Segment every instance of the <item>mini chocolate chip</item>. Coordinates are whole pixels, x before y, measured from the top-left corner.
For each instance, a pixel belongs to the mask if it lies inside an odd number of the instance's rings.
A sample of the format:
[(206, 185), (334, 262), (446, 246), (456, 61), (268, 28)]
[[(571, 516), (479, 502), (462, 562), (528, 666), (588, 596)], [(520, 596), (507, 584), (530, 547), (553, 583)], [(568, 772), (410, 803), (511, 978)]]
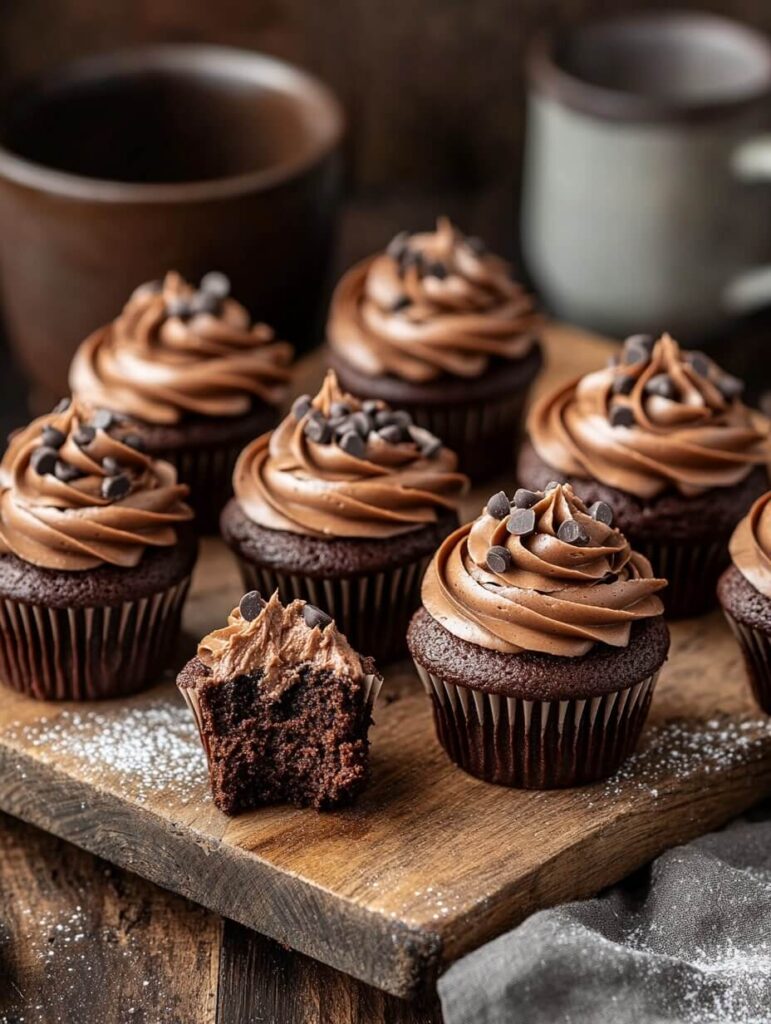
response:
[(412, 418), (405, 410), (379, 410), (375, 416), (375, 422), (378, 427), (397, 425), (407, 430), (412, 424)]
[(411, 415), (404, 410), (395, 410), (391, 414), (394, 422), (406, 429), (413, 425), (413, 421)]
[(373, 418), (365, 412), (361, 410), (351, 414), (347, 421), (350, 427), (366, 439), (374, 426)]
[(102, 459), (101, 465), (103, 469), (108, 476), (117, 476), (120, 472), (120, 467), (116, 459), (111, 456), (107, 456)]
[(505, 492), (502, 490), (492, 495), (487, 501), (486, 506), (487, 514), (498, 520), (503, 520), (511, 513), (511, 504)]
[(61, 398), (54, 407), (52, 411), (53, 414), (60, 414), (67, 411), (70, 407), (71, 403), (71, 398), (67, 397)]
[(438, 437), (429, 434), (425, 441), (421, 444), (420, 449), (421, 455), (426, 458), (432, 458), (438, 454), (443, 447), (443, 442)]
[(393, 259), (397, 260), (401, 259), (407, 247), (409, 240), (409, 233), (405, 230), (399, 232), (390, 242), (386, 249), (387, 255)]
[(670, 376), (666, 373), (659, 373), (650, 378), (646, 383), (645, 388), (645, 393), (671, 400), (675, 398), (677, 393), (676, 387)]
[(256, 590), (252, 590), (243, 595), (239, 603), (239, 610), (243, 619), (247, 621), (253, 621), (259, 615), (266, 603), (260, 593)]
[(448, 275), (448, 271), (445, 265), (439, 261), (435, 261), (428, 266), (425, 272), (426, 276), (434, 277), (440, 280), (446, 279)]
[(331, 616), (314, 605), (306, 604), (303, 609), (303, 617), (307, 626), (312, 629), (317, 627), (322, 630), (333, 621)]
[(556, 489), (561, 486), (561, 482), (553, 480), (547, 483), (544, 489), (544, 493), (550, 492)]
[(512, 557), (507, 547), (496, 545), (489, 548), (486, 557), (486, 562), (487, 566), (492, 572), (499, 573), (504, 573), (510, 569), (512, 562)]
[(119, 474), (103, 478), (101, 486), (101, 491), (102, 497), (108, 500), (118, 500), (124, 497), (129, 493), (131, 486), (129, 478), (124, 474)]
[(478, 256), (484, 255), (487, 251), (486, 243), (480, 238), (476, 236), (467, 236), (464, 241), (467, 247)]
[(311, 396), (307, 394), (302, 395), (297, 397), (292, 404), (291, 411), (294, 417), (299, 421), (312, 409), (312, 401)]
[(59, 449), (64, 443), (66, 439), (66, 435), (60, 430), (50, 425), (43, 428), (42, 435), (42, 439), (44, 446), (56, 449)]
[(130, 433), (119, 439), (122, 444), (140, 453), (144, 453), (146, 450), (146, 444), (144, 440), (140, 435), (134, 433)]
[(518, 488), (515, 492), (513, 498), (513, 504), (519, 508), (529, 508), (536, 504), (542, 496), (537, 492), (524, 488)]
[(91, 423), (94, 428), (108, 431), (117, 422), (117, 418), (111, 411), (104, 409), (100, 409), (95, 412), (91, 419)]
[(375, 416), (381, 407), (378, 400), (369, 399), (364, 401), (362, 404), (362, 411), (369, 416)]
[(342, 436), (338, 442), (340, 448), (351, 456), (359, 459), (364, 456), (366, 448), (365, 442), (359, 433), (351, 430)]
[(32, 454), (30, 460), (33, 469), (41, 476), (54, 473), (58, 457), (58, 453), (56, 449), (49, 447), (42, 446), (35, 449)]
[(511, 512), (506, 524), (508, 532), (516, 536), (525, 536), (533, 532), (535, 528), (535, 513), (532, 508), (517, 508)]
[(206, 291), (197, 291), (190, 301), (190, 311), (193, 315), (200, 314), (208, 314), (213, 315), (219, 312), (220, 306), (220, 299), (213, 293)]
[(304, 430), (305, 435), (311, 440), (320, 444), (328, 444), (332, 438), (332, 431), (328, 422), (319, 411), (315, 410), (305, 423)]
[(649, 335), (633, 335), (626, 339), (623, 346), (622, 353), (622, 361), (626, 364), (632, 364), (649, 361), (654, 343), (654, 339)]
[(87, 424), (82, 424), (75, 432), (72, 436), (75, 444), (82, 448), (93, 442), (96, 433), (93, 427)]
[(597, 501), (591, 505), (588, 510), (593, 519), (608, 526), (612, 525), (613, 519), (613, 511), (610, 505), (603, 501)]
[(201, 290), (214, 296), (220, 301), (226, 298), (230, 294), (231, 286), (230, 280), (224, 273), (216, 271), (210, 271), (201, 278), (200, 285)]
[(590, 539), (585, 527), (574, 519), (570, 519), (563, 522), (558, 529), (557, 535), (560, 540), (574, 546), (584, 546), (589, 543)]
[(697, 375), (704, 377), (709, 377), (710, 365), (708, 359), (703, 353), (696, 351), (690, 351), (685, 353), (685, 360)]
[(635, 425), (635, 418), (634, 413), (631, 407), (626, 405), (616, 405), (611, 408), (609, 420), (612, 426), (617, 427), (621, 426), (626, 427), (631, 427)]
[(412, 305), (412, 301), (408, 296), (404, 295), (396, 299), (391, 305), (390, 310), (395, 313), (407, 308)]
[(404, 433), (401, 427), (396, 424), (389, 424), (379, 429), (378, 432), (379, 437), (389, 444), (398, 444), (405, 440)]
[(635, 378), (629, 375), (623, 374), (615, 377), (611, 385), (611, 393), (615, 395), (618, 394), (626, 395), (630, 394), (634, 387), (635, 383)]
[(725, 400), (730, 402), (741, 396), (744, 390), (744, 382), (738, 378), (729, 374), (724, 374), (715, 382), (718, 389)]
[(184, 319), (190, 316), (191, 312), (189, 300), (182, 296), (172, 296), (165, 302), (165, 312), (168, 317), (178, 317)]
[(349, 405), (343, 402), (336, 401), (331, 404), (330, 409), (330, 417), (348, 417), (351, 413), (351, 409)]
[(56, 478), (62, 482), (68, 483), (80, 478), (83, 474), (77, 467), (63, 460), (59, 459), (56, 463), (54, 471)]

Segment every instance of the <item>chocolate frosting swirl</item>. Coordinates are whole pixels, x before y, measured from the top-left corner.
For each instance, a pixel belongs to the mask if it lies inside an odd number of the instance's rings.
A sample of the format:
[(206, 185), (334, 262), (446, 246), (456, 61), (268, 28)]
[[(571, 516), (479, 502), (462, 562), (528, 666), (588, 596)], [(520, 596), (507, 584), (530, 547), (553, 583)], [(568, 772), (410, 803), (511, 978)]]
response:
[(38, 418), (13, 437), (0, 466), (0, 553), (12, 553), (27, 562), (46, 569), (81, 571), (104, 565), (135, 567), (148, 547), (169, 547), (177, 542), (176, 526), (192, 518), (192, 511), (183, 501), (189, 489), (177, 483), (175, 470), (170, 464), (155, 460), (101, 428), (90, 427), (82, 410), (73, 403), (67, 409)]
[(239, 608), (235, 608), (228, 617), (227, 625), (210, 633), (200, 641), (197, 652), (200, 660), (211, 669), (211, 680), (219, 683), (259, 671), (261, 675), (261, 684), (269, 693), (280, 687), (286, 668), (312, 662), (316, 668), (328, 670), (338, 676), (345, 676), (354, 680), (363, 679), (366, 673), (362, 661), (332, 620), (322, 627), (307, 625), (304, 616), (305, 601), (296, 600), (283, 607), (276, 592), (262, 607), (261, 611), (252, 619), (245, 618)]
[[(427, 612), (453, 635), (484, 648), (512, 654), (530, 651), (568, 657), (581, 656), (599, 642), (615, 647), (627, 646), (633, 622), (661, 614), (664, 606), (656, 594), (667, 582), (653, 577), (650, 563), (632, 550), (620, 531), (595, 517), (567, 484), (553, 486), (545, 492), (516, 492), (530, 494), (533, 529), (524, 536), (510, 533), (508, 516), (490, 513), (493, 498), (477, 520), (460, 528), (443, 542), (429, 567), (423, 582), (422, 599)], [(572, 536), (562, 524), (573, 521), (579, 539), (569, 542), (559, 536)], [(507, 552), (497, 565), (489, 549)]]
[[(361, 443), (361, 454), (352, 454), (337, 443), (319, 443), (309, 437), (310, 422), (315, 417), (325, 424), (339, 406), (344, 406), (354, 415), (365, 410), (388, 412), (384, 402), (362, 402), (340, 390), (335, 374), (330, 370), (318, 395), (301, 415), (290, 414), (274, 431), (257, 439), (245, 448), (236, 465), (233, 482), (236, 496), (246, 515), (262, 527), (319, 537), (378, 538), (395, 536), (434, 522), (447, 511), (455, 510), (469, 483), (465, 476), (456, 472), (457, 457), (425, 431), (412, 426), (393, 442), (386, 439), (387, 431), (367, 429)], [(436, 442), (433, 454), (424, 454), (431, 441)]]
[(715, 487), (729, 487), (744, 479), (757, 466), (769, 463), (769, 421), (740, 402), (741, 383), (721, 371), (714, 362), (700, 353), (684, 352), (667, 333), (654, 344), (651, 338), (633, 337), (624, 346), (621, 362), (573, 381), (539, 400), (530, 412), (528, 427), (533, 445), (542, 460), (568, 476), (587, 477), (647, 500), (673, 488), (685, 496), (695, 496)]
[(516, 360), (525, 356), (534, 345), (540, 322), (530, 295), (511, 278), (508, 263), (482, 249), (478, 241), (461, 235), (446, 218), (440, 218), (435, 231), (396, 237), (387, 250), (356, 265), (341, 279), (333, 296), (328, 327), (329, 345), (361, 372), (370, 376), (388, 374), (413, 382), (431, 381), (445, 374), (463, 378), (477, 378), (487, 370), (492, 359)]
[[(94, 408), (109, 408), (150, 424), (175, 424), (187, 415), (231, 417), (248, 413), (256, 400), (276, 406), (283, 399), (293, 350), (288, 343), (276, 341), (272, 330), (263, 323), (252, 324), (245, 308), (222, 293), (229, 285), (222, 275), (206, 275), (198, 292), (176, 273), (168, 273), (163, 282), (140, 286), (132, 295), (118, 319), (89, 335), (76, 352), (70, 371), (70, 386), (75, 397)], [(221, 283), (218, 295), (206, 289), (207, 277)]]
[(766, 597), (771, 598), (771, 490), (755, 501), (749, 512), (738, 524), (732, 536), (729, 546), (732, 562), (754, 588)]

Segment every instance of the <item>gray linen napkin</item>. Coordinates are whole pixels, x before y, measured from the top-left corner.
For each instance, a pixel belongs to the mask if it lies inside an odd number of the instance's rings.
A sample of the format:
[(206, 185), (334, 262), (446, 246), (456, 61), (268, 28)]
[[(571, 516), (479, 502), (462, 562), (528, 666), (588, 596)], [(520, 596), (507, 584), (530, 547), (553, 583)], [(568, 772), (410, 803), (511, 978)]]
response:
[(439, 981), (439, 992), (446, 1024), (771, 1024), (771, 809), (767, 807), (723, 829), (665, 853), (644, 870), (593, 900), (572, 903), (534, 914), (520, 926), (455, 963)]

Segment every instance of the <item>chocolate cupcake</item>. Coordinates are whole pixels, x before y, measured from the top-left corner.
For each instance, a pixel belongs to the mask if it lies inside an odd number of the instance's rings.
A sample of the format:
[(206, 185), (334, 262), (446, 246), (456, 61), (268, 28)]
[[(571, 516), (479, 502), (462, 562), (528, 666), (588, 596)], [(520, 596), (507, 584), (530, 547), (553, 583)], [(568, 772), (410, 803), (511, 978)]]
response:
[(602, 501), (588, 509), (568, 485), (555, 484), (544, 492), (517, 490), (512, 503), (503, 491), (491, 497), (481, 516), (446, 539), (431, 563), (422, 586), (423, 607), (415, 614), (408, 631), (408, 646), (432, 703), (439, 740), (452, 760), (469, 773), (501, 785), (529, 788), (567, 787), (609, 776), (635, 747), (645, 720), (657, 676), (668, 652), (669, 638), (658, 593), (667, 583), (654, 577), (647, 559), (633, 552), (621, 532), (612, 526), (612, 510)]
[(457, 507), (469, 481), (456, 471), (457, 458), (425, 429), (414, 426), (408, 414), (391, 410), (380, 400), (361, 401), (340, 391), (334, 372), (329, 372), (318, 396), (297, 398), (290, 414), (273, 433), (257, 438), (241, 454), (234, 473), (235, 498), (226, 506), (221, 519), (222, 536), (239, 558), (246, 587), (270, 594), (277, 589), (284, 604), (299, 597), (331, 614), (355, 648), (384, 662), (405, 652), (404, 636), (410, 615), (419, 603), (420, 579), (436, 546), (458, 525)]
[(9, 686), (36, 698), (80, 700), (119, 696), (141, 689), (166, 665), (177, 637), (180, 616), (196, 554), (191, 510), (184, 502), (188, 487), (177, 484), (175, 469), (114, 435), (105, 420), (91, 421), (79, 406), (64, 401), (53, 413), (39, 418), (13, 437), (0, 467), (0, 678)]
[(718, 584), (718, 596), (727, 620), (742, 650), (752, 690), (756, 701), (766, 713), (771, 714), (771, 492), (767, 492), (754, 503), (749, 513), (739, 522), (730, 540), (729, 549), (732, 563), (723, 573)]
[(714, 606), (716, 579), (728, 563), (728, 540), (737, 522), (768, 485), (767, 463), (771, 455), (768, 420), (741, 403), (742, 384), (701, 353), (683, 351), (666, 333), (659, 341), (640, 335), (626, 340), (620, 358), (604, 369), (573, 381), (536, 402), (527, 420), (532, 444), (524, 447), (519, 460), (518, 481), (527, 488), (541, 488), (552, 479), (567, 480), (588, 505), (601, 500), (613, 506), (617, 524), (633, 546), (651, 561), (655, 574), (670, 582), (664, 598), (667, 613), (673, 617), (699, 614)]
[(435, 232), (397, 235), (385, 251), (357, 264), (342, 278), (333, 296), (328, 326), (329, 357), (344, 389), (360, 397), (381, 399), (409, 412), (415, 422), (439, 436), (458, 454), (461, 469), (478, 481), (499, 473), (513, 462), (529, 387), (543, 363), (538, 337), (541, 323), (530, 295), (512, 279), (508, 264), (486, 251), (480, 241), (460, 234), (446, 218), (440, 218)]
[(364, 786), (368, 773), (368, 734), (372, 708), (382, 681), (371, 659), (359, 657), (326, 613), (298, 599), (283, 607), (276, 593), (266, 602), (256, 591), (247, 593), (228, 618), (228, 625), (202, 638), (196, 655), (180, 672), (177, 683), (196, 719), (209, 766), (213, 799), (218, 808), (231, 816), (264, 804), (285, 802), (328, 810), (350, 802)]
[(175, 465), (180, 481), (189, 484), (198, 530), (216, 533), (219, 513), (231, 494), (231, 475), (238, 454), (246, 443), (278, 422), (278, 406), (285, 394), (292, 354), (291, 345), (276, 340), (273, 331), (263, 323), (252, 323), (246, 309), (229, 296), (229, 281), (220, 273), (206, 274), (197, 290), (175, 273), (168, 273), (163, 281), (141, 285), (133, 294), (118, 319), (96, 331), (80, 345), (71, 366), (70, 383), (74, 396), (87, 408), (120, 414), (126, 432), (141, 439), (148, 453)]

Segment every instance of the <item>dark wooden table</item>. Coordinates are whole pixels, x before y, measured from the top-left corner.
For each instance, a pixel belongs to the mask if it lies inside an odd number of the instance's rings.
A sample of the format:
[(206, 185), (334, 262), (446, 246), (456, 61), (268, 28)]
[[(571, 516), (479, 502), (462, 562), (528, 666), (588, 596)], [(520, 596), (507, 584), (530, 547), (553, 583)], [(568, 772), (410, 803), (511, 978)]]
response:
[(0, 1024), (331, 1024), (437, 1024), (442, 1019), (437, 1007), (414, 1007), (304, 957), (8, 816), (0, 814)]

